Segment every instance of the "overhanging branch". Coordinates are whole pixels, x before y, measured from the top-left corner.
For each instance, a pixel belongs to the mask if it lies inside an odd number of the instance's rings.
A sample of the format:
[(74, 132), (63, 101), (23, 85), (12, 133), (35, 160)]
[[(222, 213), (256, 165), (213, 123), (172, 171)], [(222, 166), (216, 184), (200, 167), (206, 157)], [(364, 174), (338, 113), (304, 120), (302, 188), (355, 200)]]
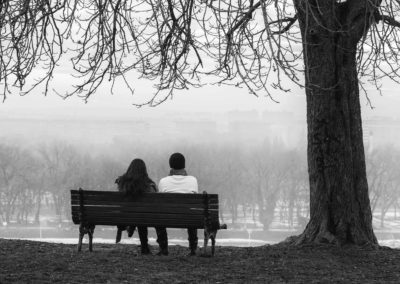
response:
[(288, 22), (288, 23), (283, 29), (276, 31), (272, 32), (272, 35), (281, 34), (282, 34), (288, 31), (291, 27), (296, 21), (298, 17), (297, 14), (294, 17), (288, 18), (283, 19), (269, 23), (272, 24), (278, 22)]
[(255, 10), (261, 6), (261, 1), (260, 1), (255, 4), (255, 5), (250, 7), (250, 8), (238, 22), (227, 32), (226, 36), (229, 38), (233, 33), (236, 30), (244, 23), (248, 20), (251, 19), (252, 15), (252, 14)]
[(385, 15), (378, 14), (376, 17), (377, 22), (382, 21), (386, 24), (396, 27), (399, 27), (400, 29), (400, 22), (395, 19), (392, 17)]

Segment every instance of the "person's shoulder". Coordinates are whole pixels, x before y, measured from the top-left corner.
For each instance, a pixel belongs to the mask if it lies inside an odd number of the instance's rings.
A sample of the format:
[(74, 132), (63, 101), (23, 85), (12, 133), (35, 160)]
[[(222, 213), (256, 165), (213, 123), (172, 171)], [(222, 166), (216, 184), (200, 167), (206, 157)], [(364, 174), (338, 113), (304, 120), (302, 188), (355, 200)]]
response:
[(198, 179), (193, 176), (186, 176), (186, 181), (189, 185), (190, 183), (190, 186), (196, 189), (197, 192), (198, 189), (198, 185), (199, 187), (197, 180)]
[(196, 193), (198, 193), (198, 185), (197, 178), (193, 176), (187, 176), (186, 182), (191, 189), (191, 192)]
[(171, 176), (167, 176), (162, 178), (161, 178), (159, 182), (160, 183), (169, 181), (171, 178)]
[(197, 178), (193, 176), (188, 175), (187, 178), (192, 180), (196, 180), (197, 182)]
[(170, 178), (170, 176), (166, 176), (166, 177), (161, 178), (158, 184), (158, 189), (159, 191), (163, 191), (164, 189), (164, 187), (169, 186), (167, 185), (171, 183)]

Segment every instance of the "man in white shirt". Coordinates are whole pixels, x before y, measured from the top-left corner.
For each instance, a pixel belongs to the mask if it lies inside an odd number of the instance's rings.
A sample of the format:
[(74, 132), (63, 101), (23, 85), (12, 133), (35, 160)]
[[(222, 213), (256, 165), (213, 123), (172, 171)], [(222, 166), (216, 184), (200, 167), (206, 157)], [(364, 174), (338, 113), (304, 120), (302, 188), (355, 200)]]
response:
[[(198, 193), (198, 187), (197, 180), (194, 176), (180, 175), (174, 173), (174, 175), (172, 175), (162, 178), (159, 183), (159, 192), (168, 193)], [(175, 170), (171, 169), (171, 173)]]
[[(185, 160), (184, 156), (180, 153), (175, 153), (171, 155), (169, 161), (170, 169), (170, 175), (161, 179), (159, 183), (159, 192), (166, 193), (198, 193), (198, 186), (197, 179), (192, 176), (188, 176), (185, 167)], [(157, 228), (157, 241), (160, 247), (160, 251), (157, 255), (168, 255), (168, 238), (166, 228)], [(198, 243), (197, 230), (192, 228), (187, 228), (190, 252), (190, 256), (195, 256)]]

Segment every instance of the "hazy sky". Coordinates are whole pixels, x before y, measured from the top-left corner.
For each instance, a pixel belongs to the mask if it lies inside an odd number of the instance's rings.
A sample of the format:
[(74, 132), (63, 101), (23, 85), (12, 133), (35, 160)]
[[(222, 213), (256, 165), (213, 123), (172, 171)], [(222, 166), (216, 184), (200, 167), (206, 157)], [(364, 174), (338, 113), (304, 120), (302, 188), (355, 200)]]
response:
[[(164, 111), (183, 112), (209, 112), (222, 113), (233, 110), (280, 111), (289, 111), (305, 117), (305, 101), (304, 90), (295, 88), (289, 93), (276, 92), (275, 99), (280, 103), (275, 103), (268, 98), (261, 96), (257, 98), (249, 93), (245, 88), (238, 88), (222, 86), (206, 86), (202, 88), (193, 88), (189, 90), (176, 92), (175, 96), (156, 108), (144, 107), (139, 109), (132, 105), (133, 102), (145, 102), (146, 96), (155, 93), (150, 81), (143, 80), (134, 80), (135, 96), (130, 95), (126, 90), (117, 86), (113, 95), (110, 94), (110, 87), (102, 86), (89, 100), (86, 104), (81, 98), (73, 97), (65, 100), (53, 93), (46, 97), (38, 90), (22, 98), (17, 94), (9, 95), (5, 102), (0, 105), (0, 115), (4, 117), (38, 116), (43, 117), (86, 117), (95, 118), (99, 117), (108, 118), (128, 118), (143, 115), (158, 115)], [(400, 118), (398, 114), (400, 109), (400, 96), (397, 91), (397, 86), (391, 82), (385, 82), (382, 97), (374, 90), (369, 91), (372, 104), (376, 108), (372, 109), (368, 106), (364, 95), (361, 96), (361, 103), (364, 117), (377, 116), (387, 116), (395, 118)], [(67, 89), (71, 86), (70, 75), (63, 73), (57, 73), (51, 85), (60, 92)]]
[[(278, 111), (294, 111), (303, 112), (305, 107), (304, 95), (282, 94), (277, 94), (275, 98), (279, 103), (274, 102), (268, 98), (262, 96), (256, 97), (243, 88), (208, 86), (201, 88), (193, 88), (189, 90), (176, 92), (173, 99), (169, 99), (160, 105), (154, 108), (148, 107), (137, 108), (131, 104), (137, 101), (137, 103), (146, 101), (146, 95), (154, 94), (154, 89), (148, 86), (145, 81), (137, 80), (134, 85), (135, 89), (135, 96), (130, 95), (126, 90), (116, 88), (113, 95), (110, 93), (110, 89), (106, 86), (102, 87), (99, 91), (90, 98), (86, 105), (81, 98), (75, 97), (69, 98), (65, 100), (55, 94), (52, 94), (45, 97), (37, 91), (24, 97), (16, 95), (10, 95), (0, 107), (2, 112), (12, 116), (22, 113), (39, 113), (53, 115), (67, 114), (72, 111), (77, 115), (82, 115), (90, 113), (94, 115), (115, 116), (125, 117), (134, 114), (144, 113), (149, 114), (166, 111), (183, 112), (225, 112), (235, 110), (254, 110), (261, 111), (265, 110)], [(59, 74), (57, 80), (68, 82), (68, 77), (64, 74)]]

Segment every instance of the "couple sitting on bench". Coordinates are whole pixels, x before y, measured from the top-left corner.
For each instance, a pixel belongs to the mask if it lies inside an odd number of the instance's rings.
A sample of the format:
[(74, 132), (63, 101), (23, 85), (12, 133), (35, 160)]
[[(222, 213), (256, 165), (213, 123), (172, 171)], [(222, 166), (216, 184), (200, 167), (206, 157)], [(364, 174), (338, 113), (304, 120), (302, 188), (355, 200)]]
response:
[[(170, 168), (170, 175), (160, 180), (158, 190), (156, 184), (149, 178), (144, 160), (138, 159), (134, 159), (128, 168), (127, 172), (116, 180), (119, 191), (123, 192), (131, 196), (139, 195), (143, 193), (153, 192), (172, 193), (198, 193), (198, 188), (197, 179), (192, 176), (188, 176), (185, 167), (185, 157), (180, 153), (175, 153), (170, 156), (169, 162)], [(157, 239), (160, 250), (157, 255), (168, 255), (168, 239), (167, 232), (165, 227), (156, 227)], [(150, 254), (148, 243), (148, 231), (147, 227), (138, 226), (138, 230), (142, 254)], [(188, 233), (190, 256), (195, 256), (198, 243), (197, 229), (193, 228), (187, 228)], [(121, 239), (121, 232), (126, 229), (130, 238), (134, 234), (135, 227), (128, 224), (125, 226), (118, 226), (118, 230), (116, 240), (117, 244)]]

